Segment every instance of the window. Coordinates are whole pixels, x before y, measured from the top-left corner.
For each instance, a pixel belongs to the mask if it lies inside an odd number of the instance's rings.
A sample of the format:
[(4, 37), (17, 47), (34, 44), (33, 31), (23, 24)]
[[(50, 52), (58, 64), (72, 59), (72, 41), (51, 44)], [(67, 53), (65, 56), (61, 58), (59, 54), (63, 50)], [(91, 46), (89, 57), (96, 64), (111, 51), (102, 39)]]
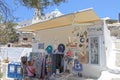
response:
[(24, 41), (27, 41), (29, 39), (27, 38), (23, 38)]

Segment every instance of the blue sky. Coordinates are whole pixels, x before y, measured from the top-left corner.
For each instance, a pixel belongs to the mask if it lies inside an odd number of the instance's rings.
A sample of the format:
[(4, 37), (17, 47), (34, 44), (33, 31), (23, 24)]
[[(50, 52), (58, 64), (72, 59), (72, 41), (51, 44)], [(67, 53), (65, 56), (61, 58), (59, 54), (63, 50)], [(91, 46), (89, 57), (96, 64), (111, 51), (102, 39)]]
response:
[[(51, 6), (44, 10), (45, 13), (51, 12), (52, 11), (56, 9), (56, 8), (64, 14), (68, 14), (74, 12), (82, 10), (82, 9), (93, 8), (96, 13), (100, 18), (109, 17), (112, 19), (117, 19), (118, 21), (118, 13), (120, 13), (120, 0), (67, 0), (69, 1), (65, 3), (61, 3), (60, 6), (56, 7), (58, 6)], [(34, 11), (33, 9), (29, 9), (25, 7), (20, 5), (21, 4), (15, 5), (14, 5), (13, 1), (15, 0), (5, 0), (9, 4), (9, 8), (10, 6), (13, 10), (14, 8), (13, 15), (17, 17), (18, 17), (20, 21), (25, 20), (31, 19), (33, 17)]]

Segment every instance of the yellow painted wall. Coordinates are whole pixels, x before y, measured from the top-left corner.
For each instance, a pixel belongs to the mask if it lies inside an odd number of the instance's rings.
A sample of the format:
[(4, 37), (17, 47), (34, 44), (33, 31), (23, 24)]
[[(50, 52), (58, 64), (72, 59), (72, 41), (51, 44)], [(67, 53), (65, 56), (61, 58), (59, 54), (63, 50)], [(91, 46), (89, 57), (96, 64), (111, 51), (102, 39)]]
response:
[[(79, 37), (76, 36), (78, 32), (80, 33), (85, 31), (87, 27), (88, 26), (81, 26), (83, 27), (77, 26), (78, 27), (72, 26), (67, 26), (65, 27), (55, 28), (51, 29), (43, 30), (36, 32), (36, 40), (42, 43), (45, 43), (45, 48), (47, 45), (51, 45), (50, 44), (54, 46), (54, 44), (58, 44), (57, 45), (61, 43), (66, 44), (68, 41), (69, 36), (71, 39), (72, 40), (77, 39), (78, 44), (79, 42)], [(74, 31), (75, 29), (76, 28), (79, 30)]]

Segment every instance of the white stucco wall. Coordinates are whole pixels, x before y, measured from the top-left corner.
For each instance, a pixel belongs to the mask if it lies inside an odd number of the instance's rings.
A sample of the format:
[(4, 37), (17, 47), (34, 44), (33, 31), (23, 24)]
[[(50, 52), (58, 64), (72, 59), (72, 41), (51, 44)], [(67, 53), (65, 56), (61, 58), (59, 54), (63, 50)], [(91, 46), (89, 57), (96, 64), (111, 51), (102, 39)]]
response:
[[(61, 43), (65, 44), (69, 41), (68, 40), (69, 37), (74, 38), (76, 36), (77, 32), (81, 32), (80, 33), (85, 31), (85, 29), (86, 31), (88, 27), (95, 27), (93, 26), (98, 27), (102, 27), (103, 25), (103, 23), (99, 22), (98, 23), (94, 23), (90, 26), (85, 25), (74, 27), (76, 26), (70, 26), (55, 28), (49, 29), (38, 31), (35, 32), (36, 36), (35, 35), (35, 39), (37, 42), (44, 43), (45, 45), (45, 49), (48, 45), (52, 45), (55, 50), (56, 45), (60, 44)], [(99, 77), (101, 73), (101, 71), (106, 69), (106, 55), (104, 49), (105, 51), (104, 46), (105, 48), (104, 43), (105, 45), (104, 41), (104, 37), (103, 35), (99, 35), (101, 36), (101, 41), (103, 41), (99, 44), (101, 44), (100, 49), (101, 47), (100, 58), (100, 64), (98, 65), (92, 65), (90, 64), (91, 63), (83, 64), (83, 72), (82, 70), (83, 75), (90, 77)], [(35, 48), (37, 52), (37, 46), (36, 49), (34, 44), (33, 48), (34, 46), (34, 50)], [(79, 42), (79, 38), (77, 38), (78, 43)], [(81, 48), (77, 47), (78, 50), (81, 50), (79, 49)], [(77, 29), (77, 30), (74, 29), (78, 28)], [(71, 32), (75, 31), (74, 32), (74, 33)], [(37, 43), (32, 43), (35, 44)]]
[(108, 28), (106, 24), (106, 20), (103, 20), (104, 24), (104, 32), (105, 46), (105, 50), (106, 56), (105, 54), (106, 58), (106, 65), (108, 69), (115, 69), (115, 57), (116, 59), (115, 54), (115, 50), (114, 52), (115, 45), (112, 41), (112, 38), (110, 34), (110, 30), (108, 30)]

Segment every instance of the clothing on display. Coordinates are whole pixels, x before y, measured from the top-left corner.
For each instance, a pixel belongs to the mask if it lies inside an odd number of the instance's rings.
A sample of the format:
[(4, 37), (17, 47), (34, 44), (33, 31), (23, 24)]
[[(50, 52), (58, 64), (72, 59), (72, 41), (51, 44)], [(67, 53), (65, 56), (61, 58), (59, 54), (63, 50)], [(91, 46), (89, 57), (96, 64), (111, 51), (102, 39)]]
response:
[(30, 59), (28, 60), (34, 60), (34, 64), (35, 70), (36, 78), (43, 79), (47, 78), (45, 77), (49, 78), (54, 72), (56, 75), (57, 72), (62, 73), (64, 70), (64, 63), (63, 65), (64, 59), (63, 61), (64, 54), (58, 53), (60, 52), (56, 52), (53, 54), (54, 53), (50, 54), (45, 54), (41, 52), (37, 53), (39, 52), (31, 52), (28, 58)]
[(56, 69), (59, 69), (60, 74), (62, 72), (63, 72), (64, 65), (63, 67), (62, 62), (64, 55), (65, 54), (52, 54), (52, 63), (53, 73), (56, 73)]

